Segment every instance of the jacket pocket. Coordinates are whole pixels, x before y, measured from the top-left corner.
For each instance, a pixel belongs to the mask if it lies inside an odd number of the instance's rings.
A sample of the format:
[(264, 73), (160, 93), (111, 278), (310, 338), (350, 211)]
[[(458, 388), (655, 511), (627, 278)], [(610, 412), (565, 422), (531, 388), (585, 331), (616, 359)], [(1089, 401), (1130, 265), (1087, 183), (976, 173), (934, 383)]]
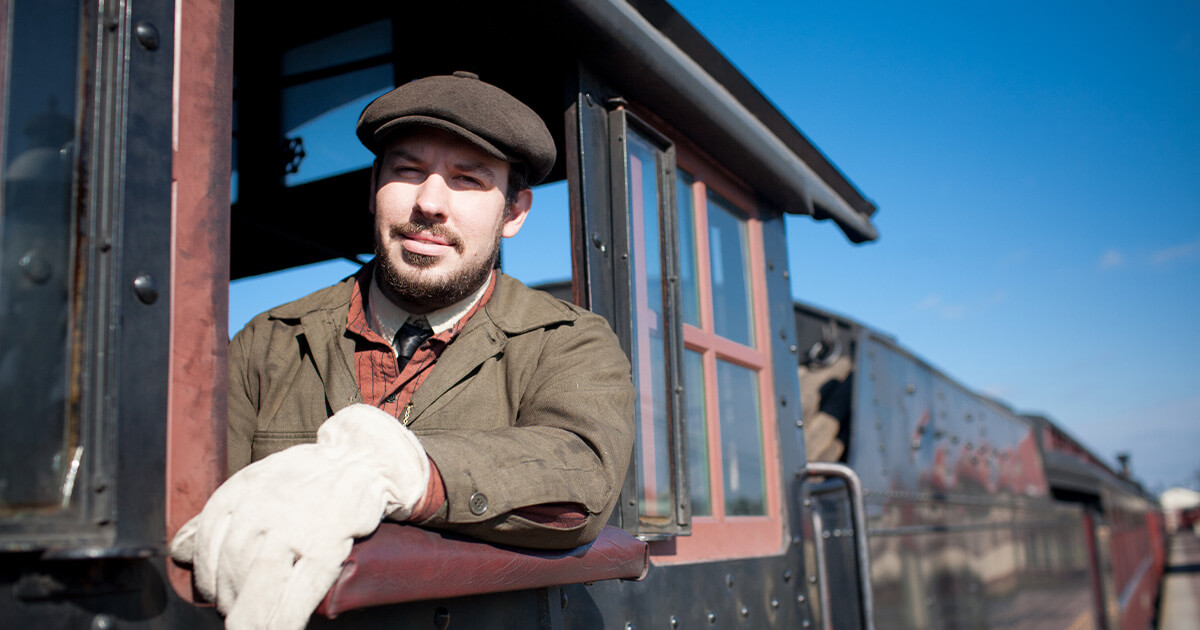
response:
[(251, 462), (258, 461), (272, 454), (300, 444), (315, 443), (317, 435), (316, 431), (295, 431), (293, 432), (257, 432), (253, 435), (251, 449)]

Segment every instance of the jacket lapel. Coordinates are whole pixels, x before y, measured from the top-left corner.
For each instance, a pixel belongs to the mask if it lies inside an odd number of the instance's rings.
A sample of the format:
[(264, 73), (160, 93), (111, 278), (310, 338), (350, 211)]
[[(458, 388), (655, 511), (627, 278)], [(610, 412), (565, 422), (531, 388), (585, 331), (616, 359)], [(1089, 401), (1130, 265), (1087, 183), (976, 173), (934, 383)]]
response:
[(418, 422), (421, 413), (448, 391), (471, 374), (487, 360), (501, 352), (507, 344), (509, 337), (554, 324), (574, 320), (574, 315), (549, 295), (528, 289), (518, 281), (503, 274), (497, 274), (498, 285), (491, 299), (469, 321), (436, 362), (429, 377), (416, 392), (412, 400), (412, 424)]
[[(416, 391), (412, 400), (412, 423), (417, 422), (421, 413), (440, 397), (474, 371), (487, 360), (501, 352), (507, 343), (507, 336), (490, 321), (471, 321), (446, 348), (435, 364), (428, 378)], [(479, 312), (472, 319), (487, 319), (483, 312)]]
[(337, 307), (316, 309), (304, 313), (300, 318), (303, 334), (308, 344), (314, 366), (324, 385), (325, 396), (330, 412), (335, 413), (351, 404), (362, 402), (361, 392), (357, 384), (353, 368), (355, 341), (346, 334), (346, 308)]

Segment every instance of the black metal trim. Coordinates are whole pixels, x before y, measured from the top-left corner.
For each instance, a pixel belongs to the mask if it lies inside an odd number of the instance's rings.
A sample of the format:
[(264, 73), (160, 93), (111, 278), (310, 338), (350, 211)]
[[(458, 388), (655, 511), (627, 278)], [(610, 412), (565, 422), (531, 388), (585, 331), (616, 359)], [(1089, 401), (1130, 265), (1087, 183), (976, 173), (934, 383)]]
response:
[[(658, 154), (656, 162), (658, 193), (661, 209), (659, 216), (659, 243), (663, 281), (663, 329), (666, 363), (665, 394), (668, 405), (669, 464), (674, 505), (672, 520), (669, 524), (659, 525), (638, 519), (637, 534), (645, 540), (691, 534), (691, 508), (685, 411), (686, 407), (682, 363), (684, 349), (681, 316), (682, 295), (679, 279), (675, 145), (671, 140), (624, 107), (622, 101), (616, 100), (609, 114), (613, 225), (614, 241), (622, 243), (616, 273), (623, 280), (617, 285), (628, 323), (634, 321), (634, 314), (631, 227), (628, 223), (628, 136), (631, 128), (656, 147)], [(630, 326), (627, 352), (632, 356), (633, 330)]]

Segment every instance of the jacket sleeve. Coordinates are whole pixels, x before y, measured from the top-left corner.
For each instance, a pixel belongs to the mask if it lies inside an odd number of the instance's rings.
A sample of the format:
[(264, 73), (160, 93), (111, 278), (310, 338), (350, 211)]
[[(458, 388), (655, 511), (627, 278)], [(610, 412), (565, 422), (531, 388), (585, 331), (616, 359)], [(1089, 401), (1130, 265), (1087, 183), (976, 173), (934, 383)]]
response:
[(257, 380), (252, 378), (253, 372), (248, 365), (248, 350), (253, 333), (249, 325), (230, 340), (229, 351), (229, 373), (227, 435), (227, 474), (231, 475), (238, 470), (250, 463), (252, 439), (257, 425)]
[[(461, 533), (492, 542), (538, 548), (571, 548), (592, 541), (604, 526), (615, 505), (624, 480), (634, 442), (633, 410), (634, 398), (630, 365), (605, 319), (582, 310), (576, 321), (543, 331), (535, 361), (514, 361), (514, 365), (536, 363), (529, 375), (509, 375), (523, 382), (512, 426), (486, 430), (453, 430), (420, 435), (421, 441), (443, 476), (448, 500), (437, 513), (420, 525)], [(564, 528), (530, 520), (520, 509), (549, 504), (575, 504), (583, 507), (587, 517), (576, 527)]]

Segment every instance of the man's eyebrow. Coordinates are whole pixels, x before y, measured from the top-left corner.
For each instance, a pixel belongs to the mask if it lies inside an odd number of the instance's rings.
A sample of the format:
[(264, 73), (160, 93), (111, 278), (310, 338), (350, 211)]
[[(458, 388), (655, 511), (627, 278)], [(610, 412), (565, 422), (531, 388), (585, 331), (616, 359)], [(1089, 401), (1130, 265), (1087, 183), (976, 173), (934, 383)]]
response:
[(412, 162), (419, 162), (420, 158), (415, 154), (402, 148), (396, 148), (388, 151), (385, 157), (386, 159), (401, 160)]
[(482, 162), (472, 161), (466, 161), (462, 162), (458, 162), (454, 164), (455, 168), (462, 172), (477, 174), (494, 179), (496, 175), (495, 171), (489, 166)]

